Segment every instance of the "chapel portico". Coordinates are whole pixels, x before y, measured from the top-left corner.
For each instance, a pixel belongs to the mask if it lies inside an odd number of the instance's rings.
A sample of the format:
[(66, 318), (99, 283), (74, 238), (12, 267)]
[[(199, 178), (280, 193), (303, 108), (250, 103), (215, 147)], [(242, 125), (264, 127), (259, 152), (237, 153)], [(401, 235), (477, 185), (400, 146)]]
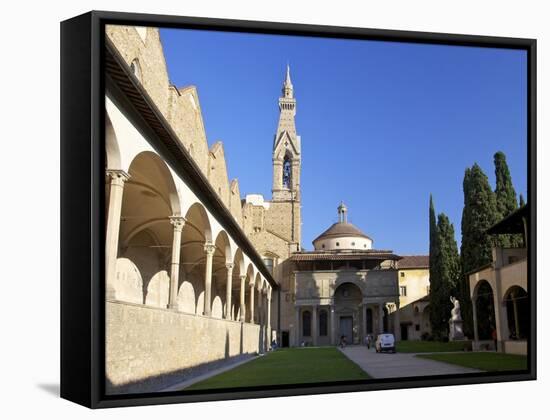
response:
[(361, 344), (367, 335), (375, 336), (385, 332), (393, 332), (398, 340), (399, 334), (399, 319), (394, 320), (392, 331), (388, 321), (388, 304), (399, 309), (399, 294), (396, 261), (401, 258), (388, 250), (376, 250), (371, 248), (373, 240), (347, 221), (345, 204), (338, 207), (339, 221), (313, 241), (316, 250), (311, 252), (297, 252), (292, 254), (290, 261), (293, 265), (294, 319), (289, 329), (293, 330), (291, 345), (337, 345), (344, 335), (348, 344)]

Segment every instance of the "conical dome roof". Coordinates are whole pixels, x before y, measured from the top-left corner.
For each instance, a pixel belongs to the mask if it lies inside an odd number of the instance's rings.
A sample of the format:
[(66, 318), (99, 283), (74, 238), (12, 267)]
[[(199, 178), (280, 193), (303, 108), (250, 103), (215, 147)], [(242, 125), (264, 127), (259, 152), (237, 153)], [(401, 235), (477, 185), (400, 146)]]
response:
[(372, 240), (369, 236), (365, 234), (358, 228), (351, 223), (337, 222), (332, 225), (325, 231), (314, 240), (313, 242), (323, 239), (338, 237), (362, 237), (367, 239)]
[(352, 224), (347, 222), (347, 208), (343, 202), (338, 206), (339, 221), (333, 224), (313, 241), (313, 244), (316, 250), (329, 250), (350, 249), (363, 250), (372, 248), (372, 239), (358, 228)]

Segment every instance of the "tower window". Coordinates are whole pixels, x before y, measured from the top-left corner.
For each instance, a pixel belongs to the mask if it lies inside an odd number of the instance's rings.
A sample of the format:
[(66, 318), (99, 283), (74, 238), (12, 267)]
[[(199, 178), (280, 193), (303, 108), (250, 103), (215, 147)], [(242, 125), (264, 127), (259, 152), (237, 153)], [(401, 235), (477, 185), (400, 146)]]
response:
[(282, 180), (283, 188), (286, 188), (290, 189), (291, 187), (291, 177), (292, 173), (291, 162), (289, 158), (287, 157), (286, 156), (283, 165), (283, 178)]
[(133, 60), (130, 65), (130, 68), (135, 77), (141, 82), (142, 81), (141, 68), (138, 60), (137, 58)]

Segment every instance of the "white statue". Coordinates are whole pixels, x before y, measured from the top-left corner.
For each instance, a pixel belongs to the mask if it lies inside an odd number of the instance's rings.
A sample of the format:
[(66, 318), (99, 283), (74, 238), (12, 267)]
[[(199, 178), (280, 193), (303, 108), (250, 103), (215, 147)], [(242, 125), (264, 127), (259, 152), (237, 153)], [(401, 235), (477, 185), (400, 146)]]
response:
[(460, 305), (459, 300), (452, 296), (451, 295), (450, 300), (453, 305), (453, 309), (451, 311), (451, 317), (450, 321), (462, 321), (461, 314)]

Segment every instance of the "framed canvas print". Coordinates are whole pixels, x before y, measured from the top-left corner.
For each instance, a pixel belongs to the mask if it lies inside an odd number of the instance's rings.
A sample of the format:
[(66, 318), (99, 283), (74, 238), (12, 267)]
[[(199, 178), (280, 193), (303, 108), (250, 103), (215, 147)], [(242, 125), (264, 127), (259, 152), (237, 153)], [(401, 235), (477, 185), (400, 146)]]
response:
[(536, 379), (536, 192), (536, 40), (105, 12), (91, 12), (61, 23), (61, 266), (61, 396), (91, 408), (528, 380)]

